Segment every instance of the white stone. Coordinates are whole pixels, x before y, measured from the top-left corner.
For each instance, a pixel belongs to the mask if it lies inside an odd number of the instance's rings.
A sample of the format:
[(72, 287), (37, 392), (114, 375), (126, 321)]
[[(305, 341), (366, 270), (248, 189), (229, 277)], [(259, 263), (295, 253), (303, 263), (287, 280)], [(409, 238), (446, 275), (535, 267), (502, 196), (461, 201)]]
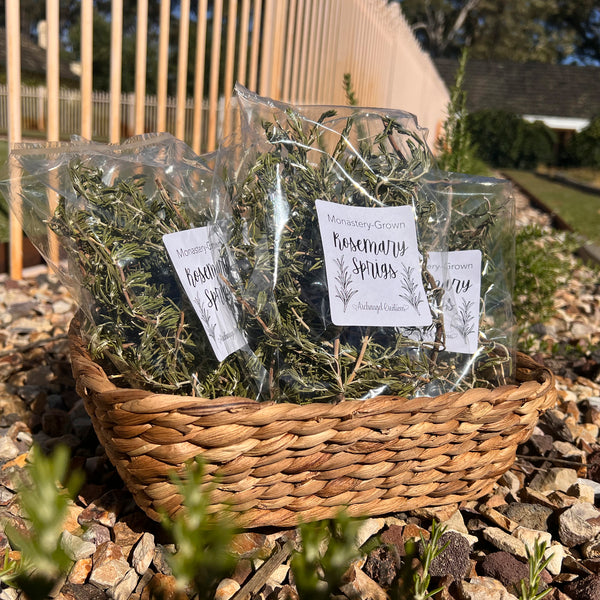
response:
[(285, 564), (281, 564), (272, 572), (267, 581), (273, 588), (278, 586), (282, 584), (286, 578), (288, 574), (290, 569), (289, 565)]
[(52, 304), (52, 311), (56, 314), (65, 314), (73, 310), (73, 306), (72, 302), (70, 302), (63, 300), (58, 300)]
[[(586, 453), (571, 443), (557, 440), (553, 442), (553, 448), (564, 458), (569, 459), (567, 458), (582, 459), (585, 457)], [(584, 462), (583, 460), (580, 462)]]
[(526, 551), (525, 544), (517, 538), (505, 532), (501, 529), (497, 527), (488, 527), (483, 530), (483, 537), (497, 548), (501, 550), (522, 558), (526, 558)]
[(101, 565), (94, 567), (90, 575), (89, 581), (97, 587), (105, 590), (114, 586), (116, 582), (120, 582), (130, 569), (129, 565), (125, 559), (115, 559), (103, 561)]
[(154, 537), (151, 533), (145, 532), (138, 541), (135, 546), (132, 555), (132, 565), (138, 574), (143, 575), (149, 567), (153, 559), (155, 551), (155, 546)]
[(240, 588), (240, 584), (234, 580), (228, 578), (222, 580), (219, 584), (215, 592), (214, 600), (229, 600)]
[(129, 569), (125, 575), (111, 591), (110, 596), (115, 600), (129, 600), (138, 583), (139, 578), (134, 569)]
[(552, 537), (550, 533), (519, 526), (515, 530), (512, 535), (523, 542), (526, 548), (528, 548), (530, 553), (533, 554), (536, 540), (540, 546), (544, 541), (549, 548), (552, 542)]
[(550, 547), (545, 550), (544, 557), (546, 559), (551, 556), (546, 568), (552, 575), (557, 575), (561, 573), (562, 567), (562, 563), (566, 555), (566, 550), (560, 543), (554, 542)]
[(382, 518), (368, 518), (362, 522), (355, 536), (355, 542), (358, 548), (359, 548), (373, 536), (380, 532), (385, 525), (385, 520)]
[(8, 587), (0, 591), (0, 600), (17, 600), (18, 597), (20, 592), (15, 588)]
[(579, 501), (591, 504), (594, 504), (595, 500), (595, 492), (593, 487), (587, 484), (577, 482), (571, 486), (567, 492), (569, 495), (579, 500)]
[(60, 545), (63, 550), (71, 560), (76, 561), (92, 556), (96, 550), (96, 546), (91, 542), (85, 541), (79, 537), (70, 533), (69, 531), (63, 529), (60, 539)]
[(596, 481), (585, 478), (578, 478), (576, 482), (577, 483), (581, 483), (587, 485), (593, 489), (596, 496), (600, 496), (600, 483), (596, 482)]
[(559, 515), (559, 536), (562, 543), (569, 548), (593, 540), (600, 532), (600, 524), (594, 524), (590, 521), (600, 522), (600, 513), (592, 504), (586, 503), (577, 503)]
[(535, 490), (542, 493), (551, 492), (557, 490), (565, 492), (571, 485), (577, 481), (577, 471), (574, 469), (560, 468), (552, 468), (539, 472), (532, 481), (530, 487)]
[(518, 600), (515, 596), (509, 593), (503, 585), (498, 581), (492, 578), (486, 577), (474, 577), (468, 581), (464, 580), (457, 583), (461, 600)]
[(518, 476), (511, 471), (506, 471), (502, 476), (498, 482), (503, 485), (509, 489), (511, 493), (516, 494), (521, 488), (521, 482)]
[(444, 525), (448, 531), (454, 531), (458, 533), (468, 535), (468, 530), (464, 522), (463, 516), (459, 510), (456, 510), (451, 516), (451, 517), (441, 523), (441, 525)]
[(11, 460), (15, 458), (20, 454), (19, 450), (13, 441), (7, 436), (0, 436), (0, 458), (4, 461)]

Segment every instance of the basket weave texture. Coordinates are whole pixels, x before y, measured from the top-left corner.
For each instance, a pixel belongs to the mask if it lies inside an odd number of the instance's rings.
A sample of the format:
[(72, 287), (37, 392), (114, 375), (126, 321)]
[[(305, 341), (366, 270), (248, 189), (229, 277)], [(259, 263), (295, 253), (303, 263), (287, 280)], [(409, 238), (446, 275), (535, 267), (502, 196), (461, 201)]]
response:
[(521, 353), (517, 361), (518, 384), (410, 399), (388, 396), (329, 404), (259, 403), (246, 398), (226, 397), (215, 399), (158, 394), (138, 389), (120, 388), (113, 384), (100, 366), (92, 360), (80, 332), (80, 315), (74, 316), (69, 333), (72, 368), (77, 387), (106, 453), (142, 510), (151, 518), (160, 519), (160, 510), (174, 516), (182, 507), (182, 499), (168, 473), (175, 471), (181, 475), (186, 461), (201, 456), (205, 463), (205, 478), (216, 486), (211, 495), (210, 511), (217, 512), (227, 507), (238, 526), (249, 528), (268, 526), (286, 527), (336, 516), (343, 507), (350, 516), (374, 516), (471, 500), (488, 493), (498, 479), (515, 461), (517, 446), (528, 439), (541, 413), (556, 402), (555, 376)]

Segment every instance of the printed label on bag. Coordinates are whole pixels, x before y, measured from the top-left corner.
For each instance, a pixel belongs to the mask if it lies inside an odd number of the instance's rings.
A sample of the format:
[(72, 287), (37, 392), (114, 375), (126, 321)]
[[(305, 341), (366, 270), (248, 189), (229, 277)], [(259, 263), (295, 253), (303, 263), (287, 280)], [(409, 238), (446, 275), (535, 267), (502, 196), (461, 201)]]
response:
[(316, 206), (324, 255), (332, 322), (337, 325), (410, 326), (425, 326), (431, 323), (431, 316), (421, 274), (420, 257), (418, 252), (414, 209), (410, 206), (365, 208), (349, 206), (318, 200)]
[(246, 342), (242, 333), (237, 327), (233, 307), (233, 295), (221, 278), (225, 271), (223, 262), (215, 259), (218, 253), (218, 244), (209, 238), (209, 227), (201, 227), (163, 235), (163, 241), (183, 288), (203, 325), (217, 359), (221, 361), (229, 355), (244, 346)]
[(446, 350), (452, 352), (473, 354), (478, 348), (481, 277), (481, 252), (477, 250), (443, 252), (430, 252), (427, 267), (439, 286), (443, 286), (445, 292), (442, 304), (444, 318), (446, 341)]

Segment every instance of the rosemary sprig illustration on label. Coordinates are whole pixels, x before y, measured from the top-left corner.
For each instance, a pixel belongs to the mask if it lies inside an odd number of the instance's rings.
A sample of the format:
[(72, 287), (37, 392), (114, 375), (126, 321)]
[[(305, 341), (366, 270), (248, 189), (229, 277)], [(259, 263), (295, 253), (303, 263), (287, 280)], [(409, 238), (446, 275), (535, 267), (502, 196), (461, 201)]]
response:
[(456, 325), (453, 326), (461, 336), (466, 345), (468, 342), (469, 338), (475, 331), (475, 319), (473, 315), (473, 310), (474, 303), (471, 301), (467, 301), (463, 298), (460, 306), (458, 310), (458, 317)]
[(335, 296), (340, 299), (343, 305), (344, 312), (346, 312), (349, 303), (351, 299), (359, 290), (351, 287), (353, 281), (347, 266), (345, 265), (344, 256), (334, 259), (338, 267), (338, 271), (335, 279), (339, 284), (336, 288), (336, 292)]
[(419, 307), (424, 301), (419, 291), (418, 292), (419, 287), (414, 277), (414, 273), (415, 269), (412, 267), (407, 265), (403, 265), (403, 272), (401, 278), (401, 286), (405, 291), (399, 296), (403, 299), (406, 300), (411, 307), (419, 314)]
[(199, 313), (206, 332), (209, 337), (213, 339), (215, 338), (216, 323), (211, 323), (212, 318), (210, 312), (207, 308), (204, 301), (197, 295), (194, 300), (199, 309)]

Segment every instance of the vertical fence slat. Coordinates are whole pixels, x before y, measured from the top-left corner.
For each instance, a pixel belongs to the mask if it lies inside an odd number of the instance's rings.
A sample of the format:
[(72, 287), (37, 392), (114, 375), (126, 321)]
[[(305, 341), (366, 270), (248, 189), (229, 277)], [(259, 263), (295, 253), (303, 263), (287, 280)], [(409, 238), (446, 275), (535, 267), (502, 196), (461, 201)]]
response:
[(202, 129), (204, 88), (206, 35), (207, 17), (207, 0), (198, 0), (196, 43), (196, 50), (194, 76), (194, 97), (193, 120), (192, 148), (198, 155), (201, 151), (202, 141)]
[(81, 57), (81, 80), (80, 84), (81, 94), (81, 136), (87, 139), (92, 139), (93, 135), (92, 118), (93, 69), (93, 0), (82, 0), (81, 9), (81, 47), (80, 51)]
[(318, 85), (319, 101), (321, 103), (328, 102), (329, 96), (327, 88), (327, 82), (326, 75), (331, 59), (332, 52), (331, 41), (331, 0), (325, 0), (324, 12), (320, 46), (321, 50), (320, 52)]
[(213, 11), (211, 57), (209, 79), (209, 116), (208, 137), (207, 146), (209, 151), (215, 150), (217, 143), (217, 119), (219, 82), (220, 60), (221, 36), (222, 24), (222, 0), (214, 0)]
[(341, 86), (342, 80), (336, 81), (338, 77), (338, 70), (337, 66), (340, 44), (340, 23), (341, 17), (340, 0), (333, 0), (332, 33), (332, 60), (330, 61), (329, 70), (326, 76), (327, 80), (329, 83), (329, 90), (328, 97), (333, 99), (335, 96), (335, 92), (336, 86)]
[(121, 116), (121, 79), (122, 57), (123, 5), (123, 0), (112, 0), (111, 17), (111, 49), (110, 72), (109, 126), (109, 140), (112, 144), (120, 142)]
[(322, 1), (315, 6), (313, 24), (311, 28), (311, 40), (310, 45), (311, 49), (310, 58), (310, 62), (308, 66), (308, 100), (312, 105), (316, 100), (317, 80), (319, 69), (320, 58), (319, 53), (320, 49), (319, 46), (321, 26), (323, 19), (323, 12), (324, 2)]
[(179, 140), (184, 140), (185, 136), (186, 107), (187, 91), (187, 70), (188, 62), (189, 30), (190, 0), (181, 0), (180, 5), (179, 31), (178, 50), (177, 75), (176, 110), (176, 120), (175, 135)]
[[(20, 38), (20, 0), (5, 2), (7, 67), (8, 115), (8, 140), (10, 150), (17, 143), (21, 142), (21, 61)], [(22, 206), (20, 195), (19, 168), (11, 161), (10, 165), (11, 185), (11, 205), (12, 209), (9, 214), (9, 234), (10, 238), (9, 261), (9, 273), (12, 279), (18, 280), (22, 278), (23, 258), (23, 234), (20, 221)]]
[[(47, 44), (46, 53), (47, 63), (46, 76), (47, 98), (47, 141), (60, 141), (60, 90), (59, 67), (60, 63), (59, 48), (59, 0), (46, 0)], [(57, 235), (48, 230), (48, 255), (51, 263), (57, 265), (59, 261), (59, 247)], [(56, 191), (56, 170), (50, 170), (50, 180), (54, 185), (47, 189), (49, 212), (53, 214), (58, 202), (58, 195)]]
[[(229, 0), (227, 22), (226, 43), (225, 62), (224, 85), (225, 111), (227, 111), (232, 94), (233, 87), (235, 56), (236, 35), (237, 13), (237, 0)], [(229, 135), (231, 123), (230, 120), (230, 115), (225, 113), (223, 123), (223, 136)]]
[(297, 0), (297, 6), (295, 30), (295, 38), (292, 65), (290, 92), (290, 101), (294, 103), (298, 102), (298, 97), (301, 63), (300, 61), (301, 57), (303, 34), (304, 27), (303, 27), (305, 15), (305, 0)]
[(310, 33), (312, 0), (305, 0), (304, 5), (303, 27), (301, 48), (300, 57), (300, 66), (298, 78), (298, 82), (297, 101), (300, 103), (306, 103), (306, 83), (307, 59), (309, 44), (309, 37)]
[(295, 29), (296, 10), (297, 6), (297, 0), (290, 0), (290, 1), (287, 13), (287, 30), (285, 56), (282, 91), (282, 100), (289, 101), (290, 99), (291, 82), (292, 62), (294, 53)]
[(270, 96), (271, 75), (273, 54), (274, 36), (274, 0), (265, 0), (263, 16), (263, 25), (260, 61), (259, 88), (258, 90), (261, 95)]
[(242, 0), (241, 16), (240, 16), (238, 61), (237, 80), (241, 85), (246, 85), (248, 53), (249, 26), (250, 18), (250, 0)]
[(145, 130), (145, 106), (146, 84), (147, 54), (148, 5), (148, 0), (138, 0), (137, 5), (137, 18), (135, 70), (135, 81), (134, 126), (134, 130), (135, 134), (142, 134)]
[(248, 84), (248, 88), (253, 91), (257, 91), (258, 64), (260, 43), (262, 16), (262, 0), (254, 0), (252, 24), (252, 34), (251, 51), (249, 77)]
[(59, 93), (60, 91), (59, 82), (59, 0), (46, 0), (47, 44), (46, 54), (47, 60), (46, 78), (47, 94), (47, 112), (48, 116), (47, 129), (47, 139), (50, 141), (59, 141)]
[(281, 99), (282, 87), (283, 65), (285, 34), (285, 14), (288, 2), (287, 0), (278, 0), (274, 5), (273, 17), (272, 54), (268, 87), (269, 91), (269, 95), (275, 99)]
[(159, 43), (158, 54), (157, 77), (157, 106), (156, 127), (159, 132), (167, 131), (167, 109), (168, 75), (169, 45), (170, 15), (170, 0), (161, 0), (159, 22)]

